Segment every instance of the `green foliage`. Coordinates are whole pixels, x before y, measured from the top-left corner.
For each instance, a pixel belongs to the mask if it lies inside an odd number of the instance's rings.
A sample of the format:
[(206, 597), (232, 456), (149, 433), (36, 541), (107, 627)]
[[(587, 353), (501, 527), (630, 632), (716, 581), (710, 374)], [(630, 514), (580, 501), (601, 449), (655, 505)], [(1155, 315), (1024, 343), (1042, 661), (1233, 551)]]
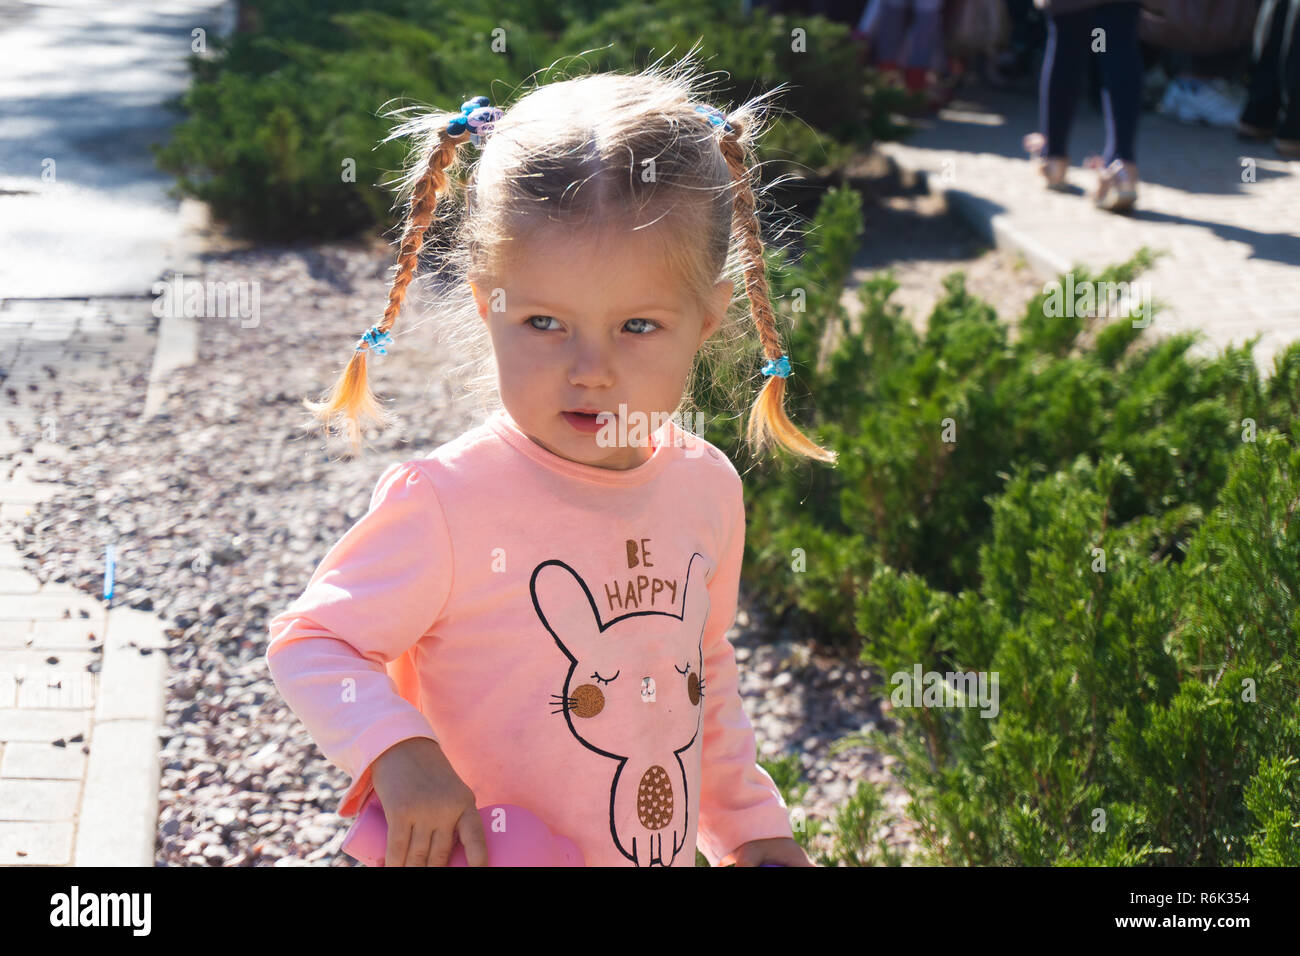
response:
[(854, 794), (839, 810), (834, 821), (835, 848), (830, 854), (819, 854), (816, 863), (823, 866), (902, 866), (902, 855), (890, 847), (884, 837), (878, 833), (888, 815), (884, 807), (883, 792), (881, 787), (861, 779)]
[[(1249, 418), (1257, 429), (1284, 428), (1297, 412), (1300, 346), (1282, 354), (1275, 377), (1263, 384), (1246, 347), (1205, 361), (1186, 355), (1195, 338), (1184, 334), (1145, 344), (1129, 318), (1053, 318), (1044, 293), (1028, 304), (1016, 342), (991, 308), (968, 293), (961, 273), (952, 274), (921, 335), (889, 300), (897, 284), (886, 273), (859, 285), (855, 315), (846, 308), (844, 291), (862, 224), (860, 197), (849, 189), (830, 189), (811, 225), (803, 257), (793, 263), (782, 250), (769, 253), (769, 276), (793, 371), (787, 382), (787, 412), (817, 440), (841, 453), (834, 469), (782, 456), (743, 469), (752, 490), (746, 575), (780, 613), (794, 612), (819, 621), (831, 640), (853, 646), (863, 637), (853, 629), (855, 594), (881, 565), (916, 573), (934, 587), (953, 593), (978, 584), (978, 548), (989, 539), (993, 499), (1016, 467), (1038, 468), (1043, 475), (1067, 467), (1079, 454), (1096, 463), (1118, 454), (1127, 465), (1109, 495), (1108, 522), (1124, 524), (1147, 515), (1157, 551), (1181, 560), (1181, 548), (1211, 505)], [(709, 392), (696, 397), (714, 440), (744, 457), (735, 405)], [(1094, 274), (1076, 269), (1074, 282), (1133, 282), (1152, 257), (1144, 250), (1129, 261)]]
[(1246, 789), (1244, 799), (1247, 807), (1257, 821), (1257, 827), (1247, 839), (1250, 855), (1244, 865), (1296, 867), (1300, 864), (1300, 799), (1300, 776), (1296, 770), (1297, 760), (1293, 755), (1262, 760), (1258, 771)]
[(858, 625), (868, 635), (861, 656), (884, 674), (905, 674), (917, 660), (924, 670), (998, 673), (1001, 706), (991, 718), (972, 708), (895, 706), (900, 733), (863, 740), (896, 752), (932, 861), (959, 865), (1054, 864), (1128, 865), (1152, 859), (1174, 865), (1225, 865), (1295, 858), (1297, 789), (1291, 762), (1300, 729), (1300, 665), (1296, 657), (1300, 619), (1300, 525), (1290, 520), (1300, 500), (1300, 449), (1271, 431), (1238, 448), (1216, 508), (1194, 535), (1183, 563), (1151, 559), (1150, 519), (1108, 526), (1106, 500), (1124, 477), (1113, 461), (1096, 468), (1081, 456), (1070, 469), (1036, 480), (1020, 471), (995, 503), (992, 542), (981, 548), (982, 587), (955, 596), (933, 589), (913, 573), (882, 569), (859, 598)]
[[(812, 857), (811, 839), (819, 833), (822, 825), (820, 820), (794, 812), (800, 806), (810, 785), (804, 779), (799, 756), (792, 753), (787, 753), (773, 760), (758, 760), (759, 766), (770, 775), (787, 807), (791, 808), (792, 820), (792, 831), (795, 841)], [(697, 848), (696, 855), (696, 866), (709, 866), (706, 857)]]
[[(905, 105), (903, 96), (854, 65), (846, 25), (800, 14), (808, 53), (793, 51), (788, 18), (760, 9), (746, 18), (737, 5), (719, 0), (663, 0), (652, 5), (626, 0), (459, 5), (443, 0), (324, 0), (250, 0), (244, 5), (256, 29), (215, 43), (212, 59), (192, 58), (193, 84), (173, 105), (186, 116), (156, 155), (159, 166), (177, 177), (176, 193), (199, 197), (238, 232), (271, 239), (340, 237), (368, 228), (393, 226), (399, 213), (386, 186), (400, 174), (409, 143), (383, 140), (396, 122), (379, 114), (389, 102), (456, 110), (465, 98), (482, 93), (505, 105), (532, 82), (596, 71), (638, 69), (663, 56), (679, 57), (702, 39), (707, 71), (721, 70), (716, 87), (718, 100), (735, 103), (783, 81), (790, 85), (779, 101), (783, 110), (759, 149), (766, 173), (840, 170), (854, 150), (879, 137), (899, 135), (889, 112)], [(347, 161), (356, 165), (353, 182), (343, 176)]]
[(800, 810), (810, 784), (805, 780), (799, 756), (793, 753), (787, 753), (774, 760), (759, 760), (759, 765), (770, 775), (777, 786), (783, 801), (791, 812), (791, 825), (794, 839), (809, 856), (813, 855), (811, 840), (821, 831), (822, 822)]
[[(895, 285), (888, 274), (862, 284), (855, 316), (841, 302), (850, 250), (862, 228), (858, 196), (830, 190), (797, 263), (772, 255), (774, 301), (782, 314), (792, 367), (787, 407), (815, 438), (840, 452), (838, 468), (780, 458), (746, 468), (749, 512), (745, 581), (778, 611), (806, 615), (820, 635), (852, 645), (878, 674), (897, 731), (844, 738), (842, 746), (871, 746), (894, 753), (927, 863), (955, 865), (1292, 865), (1300, 855), (1300, 781), (1294, 761), (1300, 729), (1300, 342), (1285, 350), (1262, 381), (1247, 345), (1205, 360), (1189, 356), (1192, 335), (1145, 342), (1132, 320), (1056, 313), (1045, 292), (1029, 304), (1015, 335), (953, 274), (922, 335), (888, 301)], [(916, 667), (926, 673), (998, 677), (996, 707), (903, 696)], [(841, 847), (859, 847), (874, 805), (869, 798), (846, 807), (836, 824)], [(1132, 281), (1153, 259), (1146, 252), (1095, 275), (1076, 269), (1074, 283)], [(716, 407), (710, 437), (740, 456), (739, 421)]]

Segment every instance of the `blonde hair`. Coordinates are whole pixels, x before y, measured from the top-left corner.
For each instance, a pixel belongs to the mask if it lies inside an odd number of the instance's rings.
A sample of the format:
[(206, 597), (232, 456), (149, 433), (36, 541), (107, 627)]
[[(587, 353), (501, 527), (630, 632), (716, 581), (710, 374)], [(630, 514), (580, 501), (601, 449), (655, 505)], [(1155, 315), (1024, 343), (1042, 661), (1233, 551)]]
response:
[[(726, 127), (713, 125), (696, 107), (705, 105), (691, 58), (695, 48), (674, 67), (660, 68), (658, 61), (637, 74), (594, 73), (540, 85), (503, 112), (483, 141), (481, 155), (460, 190), (451, 187), (462, 167), (460, 147), (471, 133), (448, 134), (447, 124), (461, 112), (424, 111), (396, 128), (385, 140), (413, 134), (416, 143), (397, 195), (409, 204), (386, 309), (376, 328), (380, 334), (393, 329), (419, 264), (420, 252), (437, 208), (450, 225), (450, 242), (439, 242), (432, 310), (455, 354), (466, 355), (476, 373), (466, 386), (482, 399), (495, 393), (491, 343), (468, 285), (491, 289), (493, 276), (504, 275), (511, 249), (559, 224), (595, 229), (632, 228), (640, 210), (650, 209), (650, 222), (665, 220), (663, 250), (691, 301), (703, 304), (723, 276), (742, 277), (750, 309), (721, 327), (733, 334), (713, 335), (697, 352), (713, 369), (708, 382), (731, 396), (740, 390), (736, 370), (748, 364), (745, 327), (756, 329), (764, 358), (775, 361), (784, 353), (769, 294), (750, 157), (764, 117), (762, 94), (725, 116)], [(359, 445), (362, 418), (387, 427), (391, 422), (367, 384), (367, 347), (353, 353), (324, 401), (303, 403), (324, 425), (341, 415), (354, 453)], [(785, 378), (770, 374), (752, 403), (745, 436), (754, 455), (773, 443), (799, 455), (834, 464), (837, 454), (812, 442), (788, 418), (784, 410)], [(650, 182), (639, 175), (648, 161), (654, 165)]]

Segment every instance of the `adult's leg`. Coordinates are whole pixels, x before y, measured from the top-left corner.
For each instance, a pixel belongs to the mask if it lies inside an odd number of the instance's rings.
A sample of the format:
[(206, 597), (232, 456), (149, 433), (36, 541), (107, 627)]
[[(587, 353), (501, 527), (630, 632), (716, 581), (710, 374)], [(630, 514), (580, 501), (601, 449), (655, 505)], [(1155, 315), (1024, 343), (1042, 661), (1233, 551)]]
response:
[(1068, 157), (1068, 140), (1089, 47), (1090, 10), (1068, 14), (1048, 16), (1047, 38), (1040, 83), (1040, 126), (1046, 139), (1045, 157)]
[(1044, 44), (1045, 30), (1041, 14), (1033, 5), (1033, 0), (1004, 0), (1010, 23), (1008, 46), (997, 55), (992, 74), (1002, 82), (1011, 82), (1029, 73), (1034, 55)]
[(1009, 41), (1011, 49), (1017, 53), (1028, 53), (1036, 46), (1041, 37), (1041, 29), (1035, 34), (1034, 6), (1032, 0), (1005, 0), (1010, 22), (1010, 34)]
[(1295, 141), (1300, 140), (1300, 0), (1291, 0), (1284, 28), (1280, 52), (1281, 68), (1282, 105), (1276, 133), (1278, 140)]
[(1281, 50), (1289, 4), (1283, 0), (1263, 0), (1256, 23), (1254, 46), (1254, 64), (1248, 89), (1248, 96), (1241, 118), (1241, 122), (1260, 129), (1268, 129), (1274, 126), (1281, 104)]
[(1104, 31), (1105, 51), (1097, 53), (1102, 85), (1102, 106), (1106, 125), (1107, 141), (1102, 159), (1107, 166), (1116, 159), (1136, 164), (1135, 152), (1137, 128), (1141, 105), (1142, 59), (1138, 41), (1139, 3), (1129, 1), (1104, 4), (1092, 10), (1094, 26)]

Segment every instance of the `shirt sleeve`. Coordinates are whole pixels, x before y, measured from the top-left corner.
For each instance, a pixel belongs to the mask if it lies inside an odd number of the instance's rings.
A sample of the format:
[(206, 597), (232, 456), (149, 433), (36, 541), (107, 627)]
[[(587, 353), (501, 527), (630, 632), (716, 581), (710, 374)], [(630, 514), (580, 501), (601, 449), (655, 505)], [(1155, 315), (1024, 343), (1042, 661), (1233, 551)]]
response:
[(731, 530), (718, 567), (709, 583), (710, 610), (703, 638), (705, 691), (700, 818), (697, 842), (711, 867), (734, 863), (734, 851), (751, 840), (793, 837), (787, 807), (774, 781), (757, 763), (757, 741), (740, 699), (734, 649), (725, 636), (736, 616), (740, 570), (744, 551), (745, 519), (743, 489), (736, 475)]
[(326, 554), (300, 597), (270, 621), (266, 663), (278, 689), (327, 758), (347, 772), (354, 780), (339, 802), (338, 814), (351, 817), (369, 788), (373, 760), (397, 742), (417, 736), (438, 740), (427, 718), (397, 691), (385, 668), (429, 632), (440, 615), (451, 589), (452, 565), (451, 541), (443, 512), (430, 479), (415, 464), (392, 464), (380, 477), (367, 511)]

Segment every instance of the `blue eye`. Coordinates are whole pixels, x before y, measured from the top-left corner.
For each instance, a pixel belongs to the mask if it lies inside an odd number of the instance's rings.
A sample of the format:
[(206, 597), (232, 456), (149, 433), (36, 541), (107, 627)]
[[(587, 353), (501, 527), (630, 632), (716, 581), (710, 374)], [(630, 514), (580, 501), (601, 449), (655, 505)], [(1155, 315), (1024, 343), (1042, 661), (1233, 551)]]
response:
[[(627, 319), (628, 323), (646, 323), (648, 327), (645, 328), (628, 330), (637, 335), (644, 335), (661, 327), (660, 323), (644, 318)], [(554, 322), (558, 321), (553, 317), (544, 315), (534, 315), (529, 317), (524, 321), (532, 328), (538, 331), (551, 331), (552, 329), (538, 326), (534, 321), (539, 319)]]

